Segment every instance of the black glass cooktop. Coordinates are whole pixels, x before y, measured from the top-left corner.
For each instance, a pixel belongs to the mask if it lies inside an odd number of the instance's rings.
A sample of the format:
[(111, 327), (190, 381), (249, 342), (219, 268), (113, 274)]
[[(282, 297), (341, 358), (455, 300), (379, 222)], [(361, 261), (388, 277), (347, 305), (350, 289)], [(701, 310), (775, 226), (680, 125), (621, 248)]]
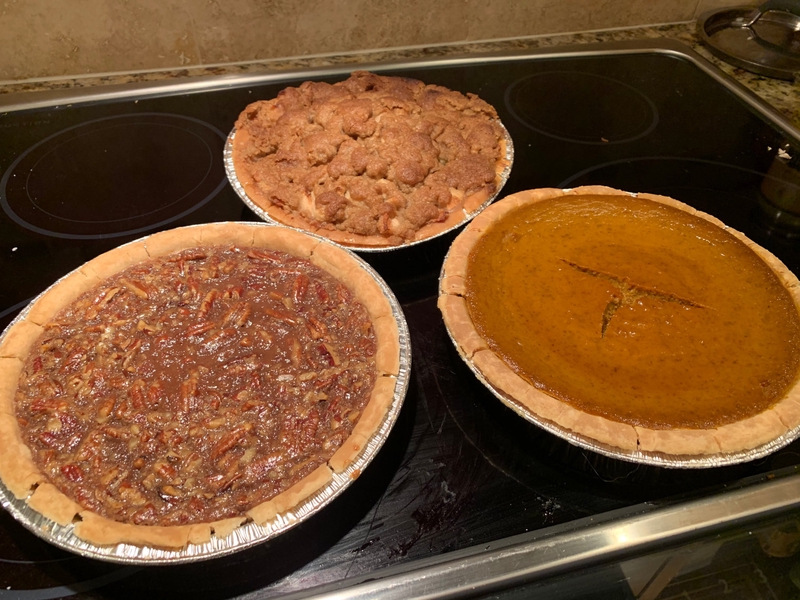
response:
[[(410, 325), (413, 353), (412, 383), (398, 422), (379, 455), (356, 482), (325, 509), (277, 539), (232, 556), (184, 566), (142, 568), (101, 563), (60, 551), (21, 528), (8, 514), (0, 514), (0, 596), (34, 600), (64, 596), (132, 598), (149, 597), (268, 598), (373, 571), (614, 510), (686, 495), (708, 494), (746, 478), (758, 478), (800, 463), (800, 442), (751, 464), (700, 471), (675, 471), (620, 462), (577, 449), (522, 420), (488, 393), (461, 362), (446, 334), (435, 301), (437, 276), (452, 235), (406, 250), (365, 256), (396, 292)], [(794, 272), (800, 272), (800, 235), (792, 209), (800, 200), (795, 156), (800, 155), (798, 134), (776, 123), (691, 61), (672, 52), (604, 52), (602, 45), (594, 52), (427, 63), (382, 70), (477, 94), (495, 106), (515, 143), (515, 163), (504, 194), (535, 187), (571, 187), (592, 184), (668, 195), (713, 214), (778, 255)], [(226, 182), (222, 160), (223, 141), (240, 111), (251, 101), (274, 96), (281, 88), (307, 79), (307, 75), (259, 84), (230, 84), (186, 95), (159, 88), (157, 95), (105, 99), (0, 114), (0, 326), (6, 326), (23, 306), (55, 280), (100, 253), (157, 230), (201, 222), (256, 219)], [(344, 76), (336, 74), (319, 78), (334, 82)]]

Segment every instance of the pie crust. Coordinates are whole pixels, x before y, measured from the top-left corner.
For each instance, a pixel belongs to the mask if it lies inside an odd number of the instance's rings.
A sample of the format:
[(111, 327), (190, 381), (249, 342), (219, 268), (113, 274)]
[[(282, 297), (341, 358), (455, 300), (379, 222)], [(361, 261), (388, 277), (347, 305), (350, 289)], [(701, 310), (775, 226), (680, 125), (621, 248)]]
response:
[(745, 419), (709, 428), (690, 428), (685, 426), (658, 428), (630, 424), (583, 411), (539, 389), (520, 375), (491, 349), (474, 324), (465, 298), (467, 273), (470, 253), (488, 229), (517, 208), (557, 197), (596, 195), (634, 196), (670, 206), (703, 219), (723, 229), (750, 248), (769, 268), (788, 292), (795, 308), (800, 307), (800, 285), (797, 278), (778, 258), (737, 231), (726, 226), (716, 218), (668, 197), (648, 194), (632, 194), (601, 186), (588, 186), (570, 190), (550, 189), (527, 190), (509, 196), (483, 211), (455, 240), (444, 263), (440, 283), (438, 303), (448, 330), (461, 356), (496, 392), (552, 431), (585, 441), (587, 447), (594, 447), (620, 457), (649, 456), (686, 459), (693, 457), (709, 458), (747, 452), (770, 444), (788, 433), (800, 431), (800, 386), (797, 375), (780, 398), (765, 410)]
[[(425, 85), (414, 80), (381, 76), (365, 72), (354, 72), (350, 80), (332, 85), (306, 82), (297, 88), (288, 88), (275, 99), (251, 104), (241, 114), (229, 139), (230, 149), (229, 174), (237, 191), (250, 206), (264, 218), (291, 227), (315, 233), (342, 245), (363, 249), (392, 247), (426, 240), (452, 229), (470, 218), (497, 194), (504, 184), (510, 170), (512, 149), (510, 138), (491, 107), (473, 95), (466, 96), (439, 86)], [(271, 161), (274, 153), (288, 152), (288, 147), (299, 142), (306, 146), (311, 135), (306, 132), (298, 135), (296, 128), (271, 151), (262, 150), (266, 143), (262, 136), (273, 134), (277, 127), (273, 122), (267, 135), (265, 124), (250, 125), (253, 114), (269, 115), (270, 122), (290, 112), (281, 99), (282, 94), (307, 94), (303, 101), (308, 104), (306, 121), (315, 123), (314, 135), (320, 134), (315, 115), (329, 108), (317, 100), (316, 96), (324, 96), (329, 90), (359, 79), (366, 79), (378, 88), (354, 94), (349, 100), (373, 102), (373, 118), (377, 122), (387, 114), (403, 123), (406, 118), (410, 126), (418, 128), (420, 119), (426, 120), (428, 109), (403, 96), (402, 105), (392, 95), (395, 86), (406, 86), (416, 94), (424, 90), (443, 97), (451, 95), (457, 98), (451, 105), (465, 104), (456, 108), (447, 107), (454, 115), (463, 110), (471, 119), (482, 118), (497, 131), (494, 171), (494, 180), (466, 190), (460, 187), (450, 187), (450, 201), (441, 210), (438, 218), (429, 220), (410, 235), (399, 236), (388, 231), (397, 227), (389, 219), (384, 233), (366, 234), (328, 220), (317, 207), (317, 187), (324, 179), (327, 191), (335, 190), (346, 198), (349, 204), (346, 210), (372, 204), (373, 200), (357, 202), (351, 198), (351, 186), (346, 176), (336, 179), (326, 174), (320, 176), (319, 183), (304, 183), (305, 189), (295, 208), (275, 201), (273, 189), (259, 182), (262, 178), (261, 169)], [(436, 164), (419, 184), (398, 184), (391, 194), (402, 195), (404, 202), (410, 202), (411, 194), (428, 183), (434, 174), (447, 164), (446, 150), (439, 150), (437, 135), (432, 133), (428, 142), (441, 153)], [(370, 144), (382, 136), (382, 123), (378, 123), (376, 133), (344, 136), (338, 126), (325, 126), (324, 133), (331, 133), (346, 139), (347, 144), (359, 144), (361, 149), (369, 147), (373, 157), (382, 158)], [(292, 160), (304, 160), (302, 167), (308, 175), (314, 168), (330, 164), (344, 153), (337, 149), (335, 154), (322, 160), (310, 152), (308, 159), (292, 156)], [(360, 179), (375, 184), (396, 184), (392, 159), (388, 159), (388, 173), (367, 177), (364, 173), (348, 179)], [(398, 105), (382, 106), (383, 94)], [(298, 185), (296, 181), (282, 180), (281, 185)], [(434, 109), (443, 112), (446, 103), (442, 102)], [(482, 149), (472, 151), (473, 156), (490, 151)], [(310, 86), (329, 86), (318, 92)], [(331, 106), (337, 106), (338, 98), (329, 101)], [(435, 111), (431, 111), (431, 118), (441, 118)], [(397, 206), (397, 212), (404, 210), (405, 206)], [(387, 196), (389, 204), (396, 201)]]
[[(398, 326), (390, 303), (378, 282), (350, 253), (320, 239), (282, 227), (241, 223), (215, 223), (161, 232), (120, 247), (99, 256), (65, 277), (42, 294), (5, 333), (0, 343), (0, 445), (4, 450), (0, 455), (0, 480), (17, 499), (27, 501), (28, 506), (60, 525), (73, 524), (76, 537), (97, 545), (113, 545), (124, 543), (155, 548), (176, 549), (207, 542), (214, 536), (222, 538), (244, 523), (251, 521), (264, 525), (306, 500), (328, 485), (335, 474), (344, 472), (359, 456), (365, 445), (380, 427), (393, 401), (400, 367), (400, 348)], [(376, 382), (367, 404), (349, 437), (328, 461), (281, 493), (247, 511), (246, 515), (201, 524), (166, 526), (144, 526), (114, 521), (83, 508), (52, 485), (33, 462), (31, 452), (22, 439), (14, 407), (16, 390), (24, 362), (46, 324), (63, 308), (110, 276), (145, 260), (189, 248), (210, 246), (231, 246), (277, 250), (308, 260), (348, 287), (368, 313), (377, 343), (375, 360)]]

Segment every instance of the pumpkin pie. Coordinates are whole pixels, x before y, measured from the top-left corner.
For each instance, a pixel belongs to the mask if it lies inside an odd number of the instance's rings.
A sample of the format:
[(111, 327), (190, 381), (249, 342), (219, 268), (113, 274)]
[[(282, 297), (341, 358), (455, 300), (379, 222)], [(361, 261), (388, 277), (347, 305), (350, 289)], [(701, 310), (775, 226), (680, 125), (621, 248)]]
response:
[(7, 490), (49, 519), (63, 525), (74, 523), (75, 536), (97, 545), (129, 544), (176, 549), (224, 537), (248, 521), (264, 525), (318, 492), (349, 467), (380, 426), (394, 398), (399, 366), (398, 326), (390, 304), (379, 283), (352, 254), (320, 239), (281, 227), (237, 223), (219, 223), (161, 232), (97, 257), (50, 288), (6, 332), (0, 344), (0, 474)]
[(438, 305), (460, 353), (502, 396), (555, 428), (615, 451), (684, 457), (706, 457), (751, 451), (800, 429), (800, 328), (798, 280), (774, 255), (709, 215), (667, 197), (628, 193), (595, 185), (571, 190), (544, 189), (519, 192), (492, 205), (470, 224), (454, 242), (443, 267)]

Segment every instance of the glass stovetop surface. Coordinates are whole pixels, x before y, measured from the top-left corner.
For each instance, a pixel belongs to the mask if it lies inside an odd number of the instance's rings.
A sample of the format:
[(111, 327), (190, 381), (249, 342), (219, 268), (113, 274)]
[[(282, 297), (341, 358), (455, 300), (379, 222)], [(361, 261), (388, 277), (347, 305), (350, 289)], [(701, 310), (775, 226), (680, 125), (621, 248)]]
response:
[[(0, 595), (31, 599), (75, 595), (98, 598), (155, 596), (225, 598), (243, 594), (266, 598), (452, 551), (614, 510), (684, 495), (708, 495), (744, 479), (757, 479), (800, 463), (800, 441), (753, 463), (701, 471), (669, 470), (618, 461), (575, 448), (516, 416), (480, 385), (456, 353), (446, 333), (435, 300), (439, 269), (454, 233), (410, 249), (364, 256), (392, 287), (403, 307), (411, 331), (413, 363), (409, 392), (398, 421), (381, 452), (359, 479), (323, 511), (276, 539), (231, 556), (189, 565), (147, 568), (106, 564), (65, 553), (30, 534), (5, 513), (0, 516)], [(412, 77), (478, 95), (495, 106), (515, 145), (515, 162), (503, 195), (525, 189), (600, 184), (627, 190), (668, 195), (713, 214), (775, 253), (795, 272), (800, 272), (799, 238), (781, 222), (768, 197), (775, 187), (800, 190), (773, 164), (800, 152), (797, 141), (690, 61), (668, 53), (646, 53), (516, 58), (459, 64), (426, 64), (381, 72)], [(108, 249), (161, 229), (209, 221), (256, 220), (226, 181), (222, 160), (223, 143), (240, 111), (252, 101), (269, 97), (306, 77), (287, 78), (279, 82), (232, 87), (187, 94), (105, 100), (0, 114), (0, 326), (5, 327), (23, 306), (59, 277)]]

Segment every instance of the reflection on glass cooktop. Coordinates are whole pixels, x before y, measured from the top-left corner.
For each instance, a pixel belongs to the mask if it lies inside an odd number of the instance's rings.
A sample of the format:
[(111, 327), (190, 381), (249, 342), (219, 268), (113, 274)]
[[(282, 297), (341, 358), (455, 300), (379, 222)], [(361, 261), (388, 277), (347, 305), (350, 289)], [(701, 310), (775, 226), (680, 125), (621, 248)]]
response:
[(505, 96), (505, 104), (515, 119), (539, 133), (563, 141), (583, 144), (602, 145), (628, 143), (651, 133), (658, 124), (658, 109), (649, 98), (634, 87), (615, 79), (590, 73), (568, 70), (556, 70), (538, 73), (518, 79), (508, 87)]
[[(265, 598), (542, 528), (679, 494), (711, 493), (717, 487), (798, 463), (798, 443), (755, 463), (705, 471), (674, 471), (619, 462), (577, 449), (522, 420), (492, 397), (464, 366), (446, 335), (435, 301), (438, 273), (453, 234), (420, 246), (364, 257), (383, 275), (401, 301), (411, 330), (413, 353), (412, 385), (399, 420), (379, 456), (353, 485), (323, 511), (277, 539), (238, 554), (195, 565), (147, 568), (102, 564), (62, 552), (33, 536), (5, 514), (0, 521), (0, 600), (12, 589), (15, 598), (152, 596), (224, 598), (248, 593)], [(797, 174), (791, 162), (800, 148), (743, 101), (690, 62), (670, 54), (636, 53), (615, 55), (539, 57), (452, 65), (432, 63), (390, 72), (477, 94), (495, 106), (515, 142), (515, 164), (503, 195), (530, 188), (601, 184), (627, 190), (666, 194), (711, 213), (773, 251), (797, 273), (800, 269), (791, 199), (800, 197)], [(209, 221), (256, 220), (223, 178), (222, 153), (224, 138), (244, 106), (301, 80), (227, 88), (186, 95), (165, 95), (18, 111), (0, 115), (0, 269), (0, 325), (6, 326), (18, 311), (53, 281), (101, 252), (156, 230)]]

